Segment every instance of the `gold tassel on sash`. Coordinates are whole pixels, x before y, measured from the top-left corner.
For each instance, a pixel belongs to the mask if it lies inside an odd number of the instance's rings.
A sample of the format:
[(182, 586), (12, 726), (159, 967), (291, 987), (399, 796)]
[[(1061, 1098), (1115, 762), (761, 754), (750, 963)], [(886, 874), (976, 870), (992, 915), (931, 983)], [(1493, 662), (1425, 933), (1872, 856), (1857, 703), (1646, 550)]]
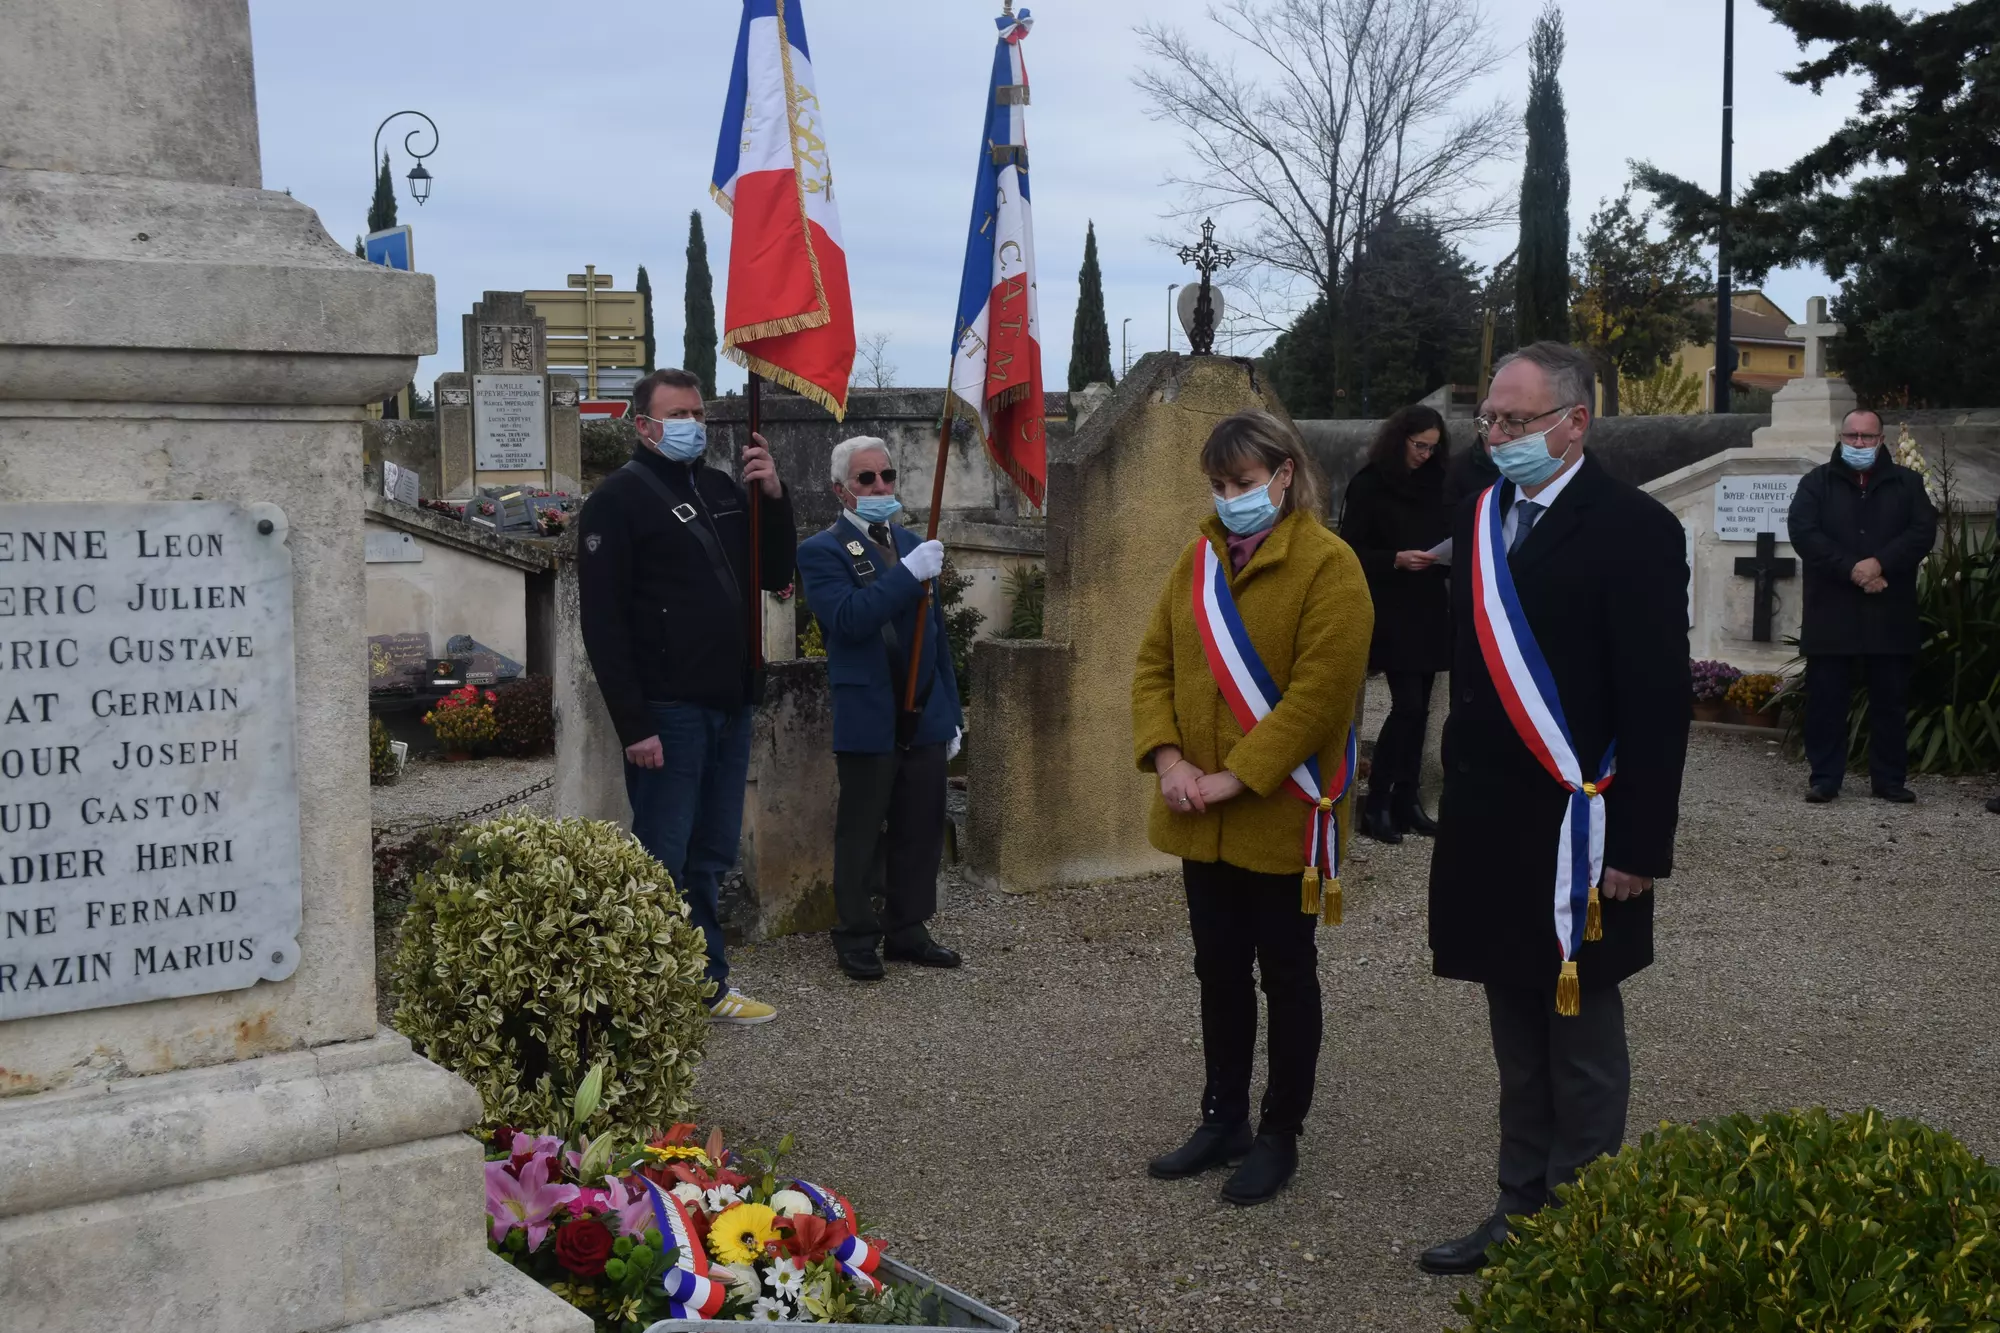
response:
[[(1321, 877), (1317, 867), (1309, 865), (1304, 870), (1302, 884), (1301, 911), (1308, 915), (1318, 915), (1322, 909)], [(1335, 892), (1338, 893), (1338, 884), (1335, 880)]]
[(1556, 1011), (1561, 1017), (1577, 1017), (1580, 1012), (1580, 986), (1577, 963), (1572, 960), (1563, 962), (1557, 988)]
[(1602, 912), (1599, 887), (1593, 883), (1589, 891), (1584, 938), (1585, 942), (1594, 942), (1603, 940)]
[(1321, 920), (1323, 925), (1332, 926), (1341, 925), (1343, 918), (1343, 898), (1341, 882), (1337, 877), (1327, 881), (1322, 894)]

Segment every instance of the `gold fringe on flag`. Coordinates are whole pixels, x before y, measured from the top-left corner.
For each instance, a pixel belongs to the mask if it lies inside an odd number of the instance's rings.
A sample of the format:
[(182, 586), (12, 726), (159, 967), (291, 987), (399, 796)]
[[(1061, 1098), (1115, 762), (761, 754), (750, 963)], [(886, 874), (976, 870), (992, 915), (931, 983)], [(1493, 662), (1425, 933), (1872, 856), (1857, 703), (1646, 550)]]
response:
[(725, 346), (721, 352), (727, 359), (824, 407), (839, 421), (844, 420), (846, 405), (821, 386), (794, 373), (736, 347)]
[(1027, 398), (1032, 388), (1030, 381), (1010, 386), (987, 399), (988, 410), (996, 413)]
[(1589, 891), (1584, 938), (1585, 942), (1594, 942), (1603, 940), (1602, 910), (1599, 887), (1593, 883)]
[(1562, 964), (1557, 990), (1556, 1011), (1561, 1017), (1576, 1017), (1580, 1012), (1580, 984), (1577, 964), (1573, 959)]
[[(1307, 866), (1303, 872), (1301, 907), (1302, 913), (1309, 915), (1319, 915), (1322, 909), (1321, 877), (1318, 868), (1314, 866)], [(1336, 893), (1339, 884), (1335, 881)]]

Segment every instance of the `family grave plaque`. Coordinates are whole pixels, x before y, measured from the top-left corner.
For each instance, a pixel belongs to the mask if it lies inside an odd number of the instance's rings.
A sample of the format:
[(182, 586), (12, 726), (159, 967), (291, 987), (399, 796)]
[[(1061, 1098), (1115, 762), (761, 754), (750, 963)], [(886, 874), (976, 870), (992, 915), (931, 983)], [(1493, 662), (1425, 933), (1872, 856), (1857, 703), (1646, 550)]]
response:
[(289, 977), (297, 967), (301, 896), (299, 807), (296, 777), (292, 562), (284, 513), (275, 506), (210, 502), (0, 504), (0, 1021), (235, 989)]
[(539, 375), (479, 374), (473, 376), (473, 407), (475, 439), (475, 467), (482, 471), (518, 471), (547, 469), (547, 420), (544, 399), (544, 377)]
[(1794, 474), (1754, 475), (1724, 475), (1716, 480), (1714, 493), (1715, 535), (1722, 541), (1757, 542), (1759, 533), (1772, 533), (1778, 542), (1788, 542), (1788, 512), (1801, 476)]

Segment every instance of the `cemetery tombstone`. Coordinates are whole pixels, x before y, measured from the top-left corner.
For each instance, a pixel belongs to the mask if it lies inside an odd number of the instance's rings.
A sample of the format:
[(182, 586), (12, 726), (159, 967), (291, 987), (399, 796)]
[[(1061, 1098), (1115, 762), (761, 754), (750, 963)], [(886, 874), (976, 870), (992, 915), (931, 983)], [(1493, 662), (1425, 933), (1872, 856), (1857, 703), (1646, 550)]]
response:
[(581, 486), (579, 395), (573, 376), (547, 374), (545, 325), (519, 292), (488, 292), (463, 319), (464, 372), (439, 376), (435, 398), (445, 496), (464, 500), (482, 485), (519, 486), (576, 492)]

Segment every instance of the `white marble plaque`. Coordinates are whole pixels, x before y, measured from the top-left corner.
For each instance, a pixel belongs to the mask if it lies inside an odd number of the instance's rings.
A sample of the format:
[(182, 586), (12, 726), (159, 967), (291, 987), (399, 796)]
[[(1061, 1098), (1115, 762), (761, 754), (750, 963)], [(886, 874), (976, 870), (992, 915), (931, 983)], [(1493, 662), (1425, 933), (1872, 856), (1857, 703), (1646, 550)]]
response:
[(400, 531), (370, 528), (364, 534), (365, 563), (396, 563), (421, 562), (424, 557), (424, 549), (411, 535)]
[(1714, 493), (1714, 530), (1719, 540), (1754, 542), (1760, 532), (1772, 532), (1780, 544), (1788, 542), (1788, 511), (1802, 477), (1794, 474), (1723, 476), (1717, 480)]
[(0, 1020), (236, 989), (289, 977), (298, 965), (301, 888), (295, 725), (292, 568), (285, 515), (276, 506), (199, 502), (0, 504)]
[(383, 465), (384, 491), (385, 498), (414, 507), (418, 505), (420, 498), (420, 475), (416, 469), (404, 468), (393, 462), (385, 461)]
[(547, 468), (547, 431), (543, 376), (482, 374), (473, 376), (475, 468), (482, 471), (511, 471)]

